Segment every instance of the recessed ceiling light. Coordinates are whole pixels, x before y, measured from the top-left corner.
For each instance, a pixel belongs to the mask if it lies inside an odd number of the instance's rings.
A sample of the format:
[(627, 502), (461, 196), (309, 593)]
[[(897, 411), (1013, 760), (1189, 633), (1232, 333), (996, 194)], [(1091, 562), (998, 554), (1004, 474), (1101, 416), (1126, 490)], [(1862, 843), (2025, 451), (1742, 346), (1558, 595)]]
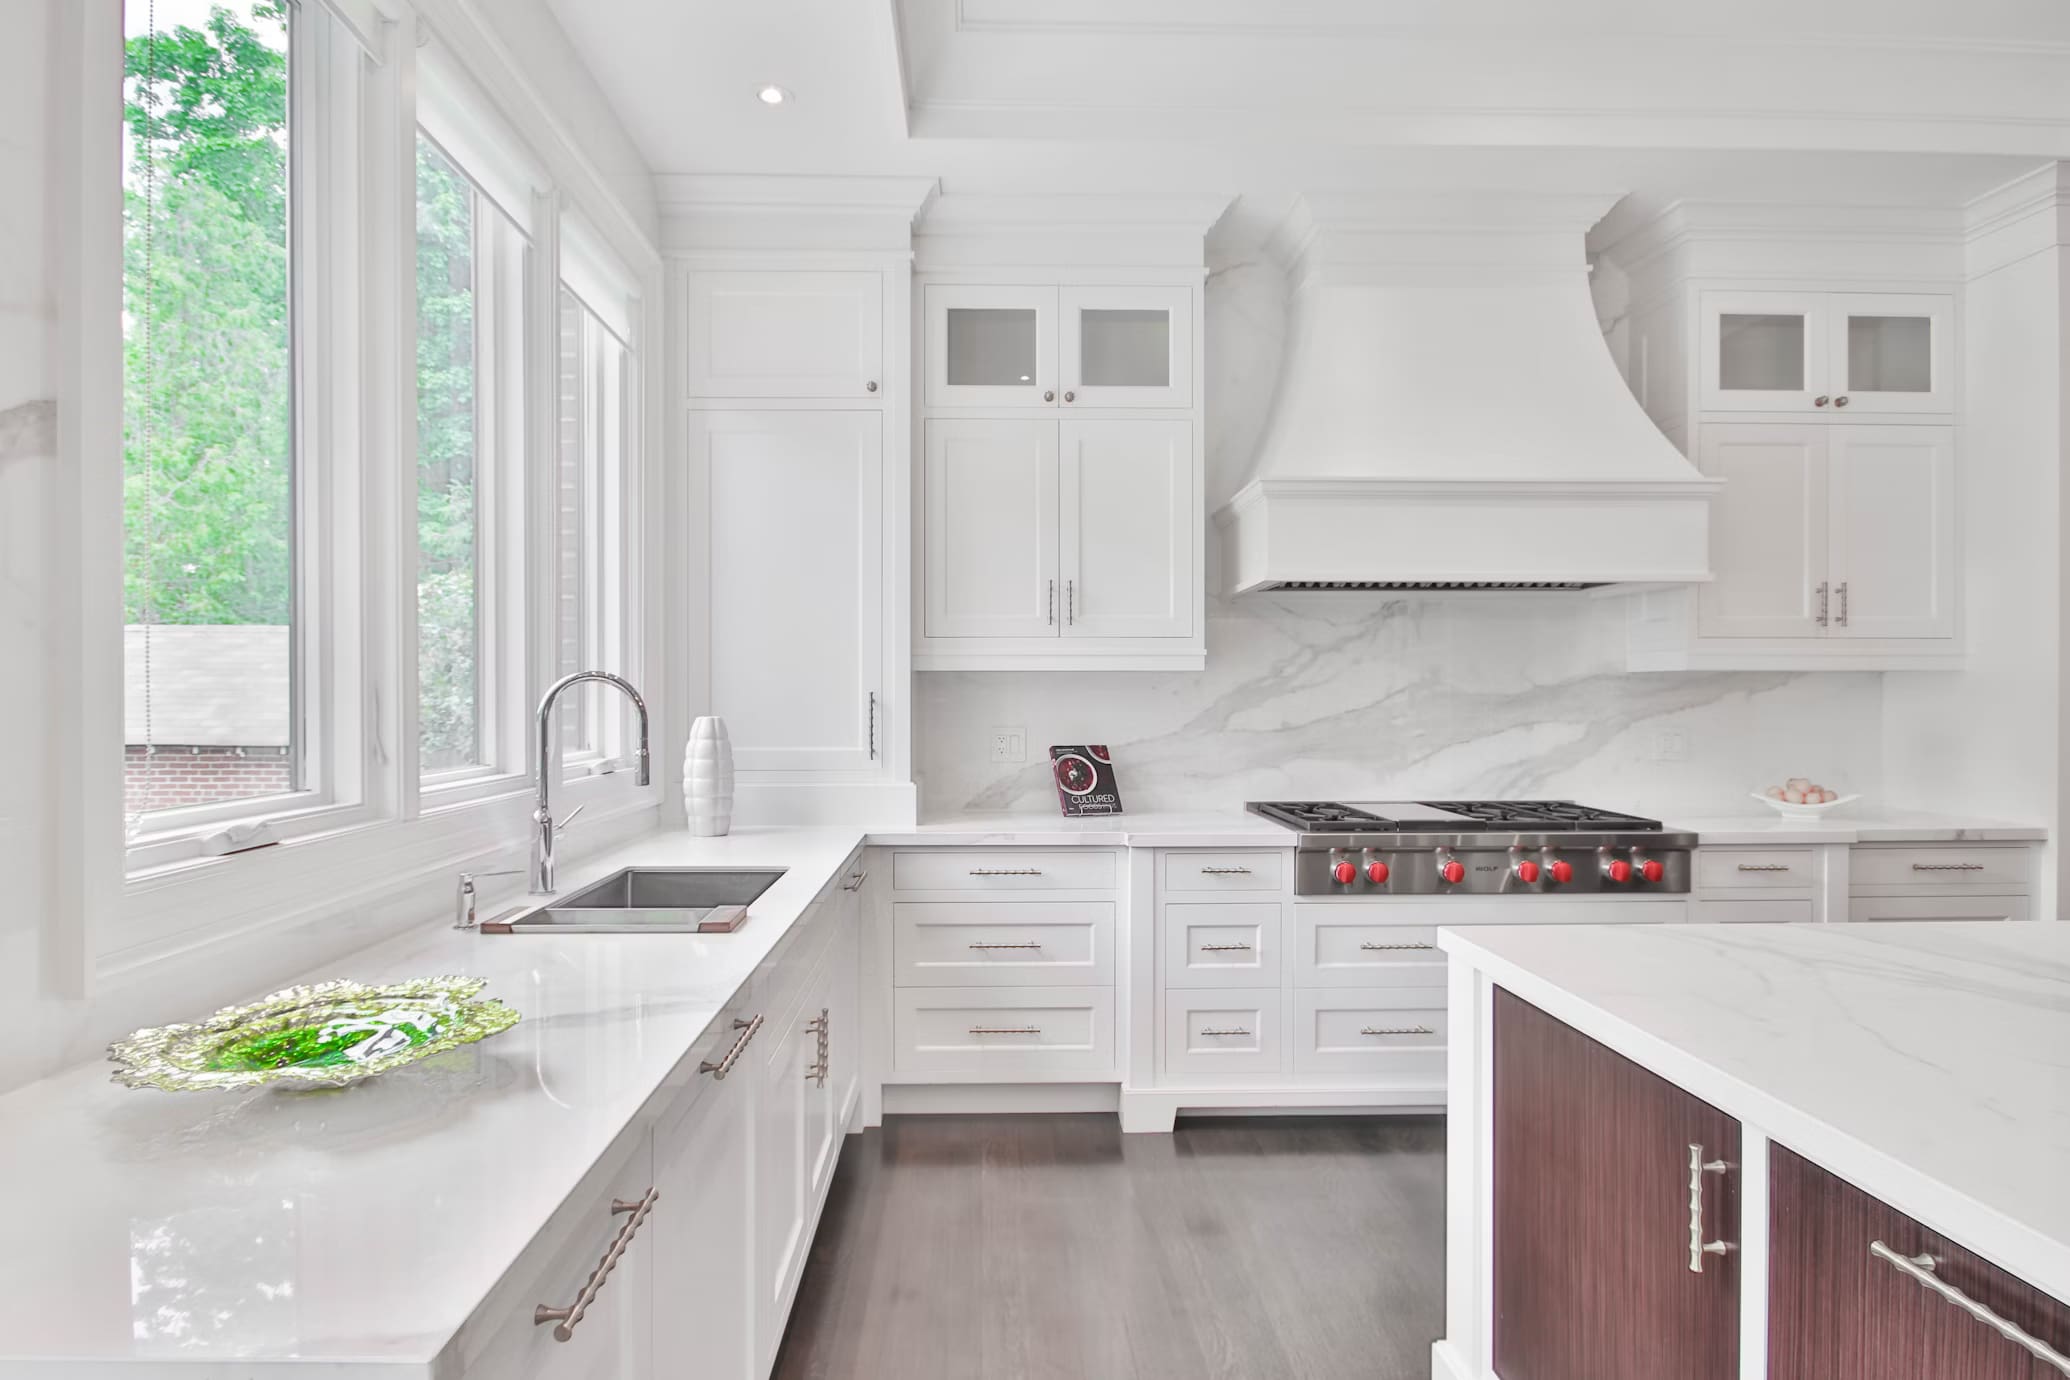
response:
[(763, 85), (756, 91), (757, 99), (766, 105), (778, 107), (791, 99), (791, 94), (786, 88), (772, 83)]

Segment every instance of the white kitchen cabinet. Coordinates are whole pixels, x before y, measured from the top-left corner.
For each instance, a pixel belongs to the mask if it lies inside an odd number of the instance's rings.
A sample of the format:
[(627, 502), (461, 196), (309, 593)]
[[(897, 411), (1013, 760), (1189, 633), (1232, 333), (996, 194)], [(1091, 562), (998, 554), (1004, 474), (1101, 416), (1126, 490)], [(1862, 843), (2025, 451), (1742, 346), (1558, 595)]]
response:
[(1849, 899), (1847, 919), (1853, 922), (2026, 921), (2030, 914), (2030, 899), (2023, 895), (1989, 896), (1934, 896), (1900, 897), (1853, 897)]
[[(660, 1200), (668, 1209), (655, 1235), (654, 1297), (659, 1301), (654, 1320), (656, 1380), (748, 1380), (754, 1372), (753, 1272), (749, 1269), (753, 1093), (750, 1079), (735, 1077), (717, 1082), (699, 1072), (699, 1082), (657, 1126), (654, 1139)], [(715, 1038), (694, 1054), (692, 1067), (721, 1060), (738, 1033), (732, 1022), (738, 1011), (728, 1010), (715, 1024)]]
[(877, 412), (834, 410), (691, 411), (687, 427), (694, 500), (709, 521), (710, 712), (725, 716), (740, 771), (868, 771), (879, 761), (883, 701), (882, 420)]
[(991, 656), (999, 666), (1083, 665), (1062, 658), (1093, 656), (1096, 664), (1159, 666), (1201, 657), (1200, 471), (1192, 423), (1180, 419), (1078, 418), (1062, 421), (958, 418), (928, 421), (924, 473), (924, 616), (916, 663), (923, 668), (983, 668)]
[(1716, 579), (1698, 590), (1699, 624), (1703, 637), (1818, 637), (1826, 618), (1828, 546), (1828, 467), (1825, 429), (1809, 425), (1737, 425), (1706, 427), (1697, 461), (1704, 475), (1726, 481), (1712, 501), (1711, 556)]
[(1930, 426), (1853, 426), (1829, 428), (1829, 572), (1832, 586), (1829, 633), (1848, 638), (1946, 638), (1954, 636), (1956, 534), (1952, 427)]
[(687, 278), (684, 346), (686, 396), (692, 399), (802, 398), (880, 401), (885, 397), (883, 276), (875, 272), (735, 271), (692, 272)]
[(1060, 404), (1065, 407), (1132, 407), (1185, 408), (1192, 399), (1192, 289), (1180, 286), (1068, 286), (1060, 289), (1058, 346), (1059, 354)]
[(938, 637), (1054, 637), (1060, 617), (1059, 557), (1058, 426), (1046, 421), (937, 419), (927, 423), (925, 449), (925, 624), (928, 635)]
[(1196, 596), (1190, 587), (1195, 543), (1191, 427), (1185, 420), (1072, 420), (1062, 424), (1058, 463), (1058, 568), (1064, 583), (1062, 634), (1065, 638), (1184, 637), (1191, 633)]
[(1179, 285), (1119, 286), (1029, 286), (938, 283), (925, 288), (927, 376), (926, 401), (930, 407), (993, 408), (1188, 408), (1193, 396), (1193, 288)]
[(794, 1281), (808, 1250), (811, 1172), (817, 1150), (812, 1115), (820, 1095), (811, 1084), (817, 1064), (817, 1005), (808, 1014), (802, 1003), (779, 1015), (771, 1015), (761, 1038), (771, 1041), (756, 1064), (753, 1193), (754, 1228), (752, 1261), (758, 1374), (767, 1374), (781, 1340)]
[(1705, 411), (1804, 412), (1843, 418), (1868, 413), (1951, 413), (1953, 409), (1953, 298), (1945, 294), (1709, 290), (1703, 292), (1699, 316), (1700, 404)]

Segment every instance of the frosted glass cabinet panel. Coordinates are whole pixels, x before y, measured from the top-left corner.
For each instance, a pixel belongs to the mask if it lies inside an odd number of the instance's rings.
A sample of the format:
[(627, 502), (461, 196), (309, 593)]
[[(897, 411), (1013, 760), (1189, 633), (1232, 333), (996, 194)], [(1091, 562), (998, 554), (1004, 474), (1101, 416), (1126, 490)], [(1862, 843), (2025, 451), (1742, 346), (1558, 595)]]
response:
[(1834, 407), (1855, 414), (1866, 412), (1952, 412), (1952, 298), (1929, 294), (1882, 295), (1846, 293), (1829, 295), (1833, 320), (1831, 379)]
[(1808, 323), (1803, 315), (1739, 313), (1722, 313), (1719, 321), (1720, 388), (1727, 391), (1797, 391), (1803, 389), (1805, 377), (1805, 339)]
[(1702, 294), (1701, 405), (1706, 411), (1754, 411), (1800, 413), (1845, 419), (1864, 413), (1952, 413), (1953, 297), (1939, 294), (1793, 293), (1714, 291)]
[(1187, 287), (1068, 287), (1061, 290), (1060, 372), (1063, 406), (1186, 407), (1191, 403), (1192, 341), (1192, 293)]
[(953, 307), (946, 310), (946, 382), (953, 387), (1015, 387), (1034, 383), (1038, 370), (1039, 313), (1034, 308)]
[(933, 284), (925, 288), (927, 377), (926, 402), (933, 407), (1041, 407), (1056, 406), (1058, 291), (1055, 287)]
[(1702, 300), (1702, 406), (1706, 409), (1793, 411), (1812, 409), (1826, 365), (1824, 293), (1706, 292)]

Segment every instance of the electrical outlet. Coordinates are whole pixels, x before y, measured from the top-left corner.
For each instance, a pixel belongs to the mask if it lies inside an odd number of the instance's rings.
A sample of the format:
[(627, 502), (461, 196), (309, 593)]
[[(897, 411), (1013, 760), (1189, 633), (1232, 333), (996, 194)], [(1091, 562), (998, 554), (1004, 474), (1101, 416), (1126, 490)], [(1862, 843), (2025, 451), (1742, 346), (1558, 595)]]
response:
[(1688, 735), (1685, 729), (1677, 727), (1658, 730), (1654, 740), (1653, 759), (1662, 762), (1685, 762), (1688, 756)]
[(1025, 730), (1022, 726), (993, 726), (990, 731), (990, 760), (995, 763), (1020, 763), (1026, 761)]

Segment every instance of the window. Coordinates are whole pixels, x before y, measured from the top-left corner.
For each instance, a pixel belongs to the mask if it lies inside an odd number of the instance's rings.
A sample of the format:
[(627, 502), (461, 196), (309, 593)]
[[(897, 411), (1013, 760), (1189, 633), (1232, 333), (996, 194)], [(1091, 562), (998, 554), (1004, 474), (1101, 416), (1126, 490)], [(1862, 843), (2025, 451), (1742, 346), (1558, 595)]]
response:
[(416, 156), (418, 754), (420, 774), (433, 785), (478, 776), (522, 761), (522, 747), (508, 740), (519, 714), (498, 704), (523, 685), (522, 630), (513, 612), (522, 605), (524, 574), (514, 557), (522, 549), (524, 302), (527, 245), (519, 229), (432, 138), (419, 132)]
[[(565, 283), (558, 294), (560, 323), (555, 512), (556, 540), (555, 676), (586, 668), (624, 672), (625, 577), (624, 488), (632, 444), (630, 351), (620, 336)], [(565, 698), (558, 727), (563, 762), (614, 763), (625, 747), (625, 704), (618, 695), (588, 694)]]
[(290, 227), (299, 219), (290, 167), (290, 10), (282, 0), (159, 0), (125, 9), (123, 398), (125, 814), (131, 837), (219, 815), (224, 804), (266, 799), (290, 805), (314, 785), (304, 713), (301, 652), (308, 631), (297, 538), (304, 501), (298, 428)]

